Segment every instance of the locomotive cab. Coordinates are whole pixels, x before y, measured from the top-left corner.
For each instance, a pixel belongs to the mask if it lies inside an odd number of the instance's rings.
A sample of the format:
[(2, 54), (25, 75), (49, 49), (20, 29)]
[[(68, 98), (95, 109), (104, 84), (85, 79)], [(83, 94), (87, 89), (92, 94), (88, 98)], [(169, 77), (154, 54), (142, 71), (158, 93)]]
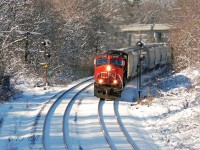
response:
[(94, 61), (95, 68), (94, 73), (94, 80), (95, 78), (94, 85), (94, 96), (98, 97), (99, 98), (114, 99), (120, 96), (124, 86), (125, 86), (125, 82), (127, 74), (127, 59), (128, 57), (126, 53), (120, 51), (116, 51), (112, 50), (97, 56)]

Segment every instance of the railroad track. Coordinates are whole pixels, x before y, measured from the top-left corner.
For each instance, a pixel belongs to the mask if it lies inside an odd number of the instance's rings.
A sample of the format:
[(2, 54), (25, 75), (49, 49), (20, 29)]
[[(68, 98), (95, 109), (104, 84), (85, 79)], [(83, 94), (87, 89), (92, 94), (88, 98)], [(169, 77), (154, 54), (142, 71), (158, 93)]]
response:
[[(72, 87), (66, 91), (58, 94), (51, 99), (51, 104), (48, 109), (47, 114), (44, 121), (43, 128), (42, 142), (44, 150), (55, 149), (70, 149), (68, 150), (74, 149), (70, 135), (69, 123), (70, 113), (75, 102), (80, 94), (93, 85), (92, 78), (80, 83)], [(122, 122), (118, 111), (119, 103), (118, 101), (104, 101), (100, 100), (98, 104), (98, 99), (96, 99), (98, 106), (98, 116), (101, 129), (108, 144), (110, 148), (114, 150), (119, 149), (125, 149), (129, 150), (131, 149), (138, 150), (138, 148), (124, 127)], [(114, 107), (113, 108), (113, 112), (109, 110), (108, 113), (112, 112), (112, 114), (106, 114), (106, 108), (107, 103), (112, 103), (112, 105), (108, 105), (109, 109), (112, 109), (110, 106)], [(110, 126), (111, 124), (116, 126), (113, 128)], [(110, 125), (109, 120), (113, 120)], [(106, 116), (110, 118), (106, 118)]]
[[(118, 110), (119, 102), (115, 100), (114, 102), (109, 102), (100, 100), (99, 103), (98, 108), (98, 112), (99, 122), (103, 133), (107, 142), (112, 150), (120, 149), (124, 149), (131, 150), (129, 149), (138, 150), (140, 149), (138, 147), (126, 130), (121, 120)], [(106, 103), (113, 103), (113, 110), (112, 114), (107, 114), (106, 111)], [(113, 126), (114, 124), (118, 126)], [(110, 107), (107, 108), (111, 109)], [(107, 115), (107, 119), (106, 117)], [(120, 142), (119, 140), (120, 138)], [(116, 134), (117, 133), (119, 134)]]
[(49, 109), (45, 118), (43, 129), (42, 141), (43, 147), (45, 150), (54, 149), (71, 149), (70, 143), (68, 142), (70, 138), (69, 139), (69, 134), (67, 125), (64, 124), (68, 122), (67, 119), (67, 115), (69, 115), (69, 111), (75, 100), (78, 95), (90, 86), (93, 85), (93, 81), (92, 83), (93, 77), (89, 79), (84, 81), (72, 87), (66, 91), (58, 95), (52, 99), (53, 103)]
[(131, 137), (125, 128), (121, 120), (121, 119), (118, 109), (119, 105), (119, 101), (115, 100), (114, 102), (114, 106), (112, 107), (114, 107), (115, 117), (117, 118), (117, 122), (118, 122), (120, 128), (127, 140), (133, 148), (135, 150), (139, 150), (138, 146), (136, 144)]
[(64, 138), (64, 142), (67, 149), (72, 150), (71, 139), (69, 135), (70, 131), (69, 130), (69, 121), (68, 117), (72, 107), (75, 102), (75, 101), (79, 94), (94, 84), (92, 83), (88, 85), (81, 90), (72, 98), (67, 107), (64, 114), (63, 128)]

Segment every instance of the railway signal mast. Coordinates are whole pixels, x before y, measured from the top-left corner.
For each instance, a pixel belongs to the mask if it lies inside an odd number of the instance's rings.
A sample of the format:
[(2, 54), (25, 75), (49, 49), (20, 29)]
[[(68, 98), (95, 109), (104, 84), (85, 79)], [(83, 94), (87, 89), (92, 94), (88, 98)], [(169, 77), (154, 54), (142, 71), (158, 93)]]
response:
[[(141, 80), (142, 70), (142, 62), (145, 58), (142, 54), (142, 49), (144, 44), (140, 41), (139, 40), (136, 44), (136, 46), (140, 47), (139, 48), (139, 50), (138, 54), (139, 52), (139, 56), (138, 59), (139, 57), (138, 63), (139, 61), (137, 68), (137, 76), (138, 74), (137, 83), (138, 97), (140, 100), (142, 91), (141, 87), (142, 83), (141, 84), (142, 80), (141, 82), (142, 78)], [(140, 0), (126, 0), (127, 4), (133, 7), (137, 5), (139, 7)]]
[(51, 41), (47, 39), (47, 40), (42, 41), (41, 43), (44, 47), (45, 48), (44, 55), (43, 55), (45, 59), (45, 63), (42, 63), (43, 66), (45, 70), (45, 83), (47, 87), (48, 85), (48, 72), (49, 64), (49, 60), (51, 56), (51, 53), (50, 53), (48, 48), (52, 47), (51, 46)]
[(139, 53), (138, 51), (139, 55), (138, 59), (139, 57), (137, 69), (138, 75), (137, 82), (138, 96), (139, 100), (141, 98), (142, 88), (141, 89), (142, 83), (142, 62), (145, 58), (142, 53), (142, 49), (144, 45), (143, 42), (139, 41), (136, 43), (136, 46), (140, 47), (139, 48)]

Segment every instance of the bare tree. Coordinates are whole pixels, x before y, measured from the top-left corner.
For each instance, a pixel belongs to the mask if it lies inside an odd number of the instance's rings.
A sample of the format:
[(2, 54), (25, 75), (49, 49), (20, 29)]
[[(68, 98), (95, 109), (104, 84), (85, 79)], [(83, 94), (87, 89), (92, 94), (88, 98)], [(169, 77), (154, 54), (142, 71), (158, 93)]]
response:
[[(35, 73), (43, 74), (42, 67), (38, 64), (44, 61), (42, 54), (38, 53), (42, 48), (41, 41), (47, 38), (51, 40), (55, 43), (60, 40), (60, 33), (64, 24), (60, 16), (56, 11), (52, 10), (51, 4), (45, 1), (37, 0), (31, 1), (22, 1), (10, 0), (12, 1), (2, 3), (1, 8), (1, 12), (0, 14), (2, 19), (0, 24), (3, 35), (0, 42), (1, 46), (1, 66), (5, 69), (14, 72), (29, 70), (28, 72)], [(51, 47), (52, 53), (56, 53), (56, 47), (60, 44), (54, 44), (52, 48)], [(52, 59), (52, 64), (56, 63), (55, 59)], [(52, 50), (55, 49), (55, 51)]]
[[(66, 23), (63, 29), (65, 40), (59, 42), (62, 42), (58, 54), (58, 58), (60, 65), (65, 64), (59, 71), (68, 76), (75, 76), (79, 78), (87, 75), (92, 75), (93, 69), (93, 61), (94, 57), (105, 44), (106, 39), (110, 33), (109, 28), (111, 29), (111, 24), (110, 24), (112, 16), (113, 4), (106, 1), (95, 0), (95, 1), (84, 0), (80, 1), (76, 0), (72, 0), (68, 1), (69, 0), (56, 1), (52, 0), (55, 9), (58, 10), (65, 19)], [(70, 3), (70, 8), (67, 4)]]
[(173, 46), (174, 50), (173, 52), (174, 60), (174, 66), (176, 70), (179, 70), (192, 65), (195, 64), (200, 63), (200, 48), (199, 50), (200, 38), (199, 36), (200, 32), (200, 25), (199, 27), (200, 21), (200, 1), (192, 0), (184, 0), (186, 1), (177, 0), (174, 7), (175, 7), (174, 12), (174, 20), (171, 21), (176, 25), (177, 29), (173, 32), (172, 33), (171, 42)]

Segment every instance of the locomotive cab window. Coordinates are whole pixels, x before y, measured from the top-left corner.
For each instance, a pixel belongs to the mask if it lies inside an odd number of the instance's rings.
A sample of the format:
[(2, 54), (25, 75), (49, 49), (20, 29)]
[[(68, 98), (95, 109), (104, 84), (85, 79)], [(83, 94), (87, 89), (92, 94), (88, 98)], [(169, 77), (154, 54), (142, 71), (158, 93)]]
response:
[(103, 65), (108, 64), (108, 59), (97, 59), (96, 62), (96, 66), (100, 66)]
[(123, 64), (123, 60), (121, 60), (111, 59), (110, 61), (110, 65), (111, 64), (119, 66), (123, 66), (124, 62)]

